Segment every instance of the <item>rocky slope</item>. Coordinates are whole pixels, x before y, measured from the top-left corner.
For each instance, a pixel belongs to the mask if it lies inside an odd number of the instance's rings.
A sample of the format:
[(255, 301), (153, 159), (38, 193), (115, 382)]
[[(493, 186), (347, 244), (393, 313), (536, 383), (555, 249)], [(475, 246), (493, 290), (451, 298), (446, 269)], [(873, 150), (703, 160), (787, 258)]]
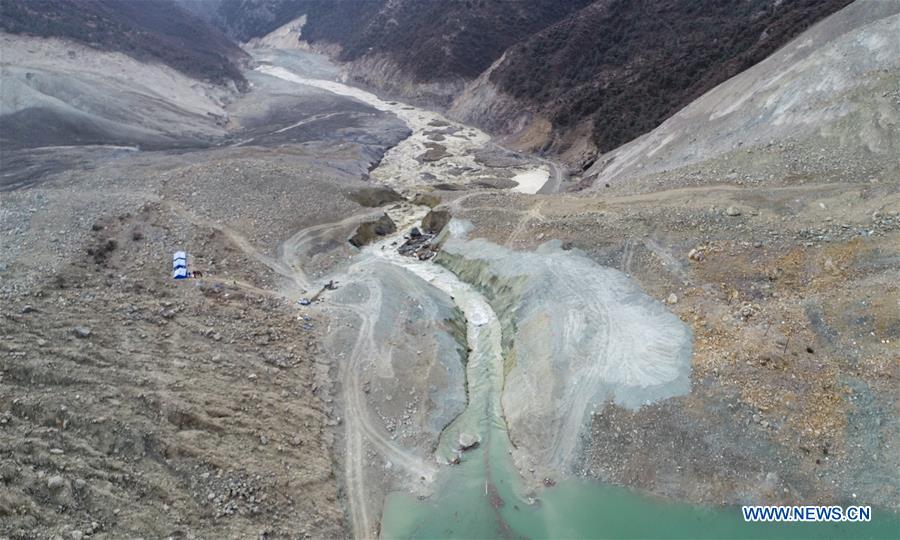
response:
[[(487, 79), (502, 94), (514, 98), (517, 105), (551, 122), (554, 130), (546, 142), (559, 154), (583, 138), (603, 152), (614, 148), (651, 129), (710, 88), (762, 60), (818, 20), (848, 4), (849, 0), (770, 2), (672, 0), (654, 1), (599, 0), (510, 48)], [(477, 121), (479, 115), (477, 109), (466, 115)]]
[(5, 126), (0, 137), (4, 149), (62, 145), (110, 144), (147, 148), (207, 146), (222, 140), (227, 122), (224, 106), (248, 87), (240, 67), (250, 58), (218, 29), (167, 0), (120, 2), (105, 0), (51, 0), (27, 1), (11, 0), (0, 5), (0, 38), (4, 52), (0, 61), (4, 83), (0, 100), (0, 115)]
[[(362, 209), (343, 194), (366, 185), (359, 180), (406, 131), (397, 119), (350, 100), (315, 91), (288, 91), (275, 79), (250, 72), (254, 90), (228, 105), (237, 140), (215, 148), (143, 151), (77, 146), (12, 149), (3, 141), (0, 254), (0, 537), (17, 539), (102, 537), (338, 538), (347, 536), (339, 486), (334, 474), (333, 431), (342, 416), (334, 407), (330, 359), (319, 344), (331, 321), (320, 312), (298, 312), (296, 300), (317, 276), (294, 269), (282, 246), (300, 229), (340, 220)], [(3, 67), (57, 78), (70, 76), (65, 52), (72, 49), (84, 65), (82, 76), (100, 77), (98, 65), (106, 65), (102, 81), (133, 76), (134, 58), (80, 47), (70, 42), (13, 36), (44, 63), (40, 71), (23, 55), (24, 65)], [(154, 103), (133, 100), (130, 120), (164, 112), (174, 126), (191, 126), (196, 115), (163, 79), (153, 89)], [(203, 271), (203, 279), (171, 280), (171, 251), (187, 249), (192, 270)], [(120, 104), (125, 91), (98, 84), (93, 87), (112, 106)], [(182, 81), (197, 82), (165, 66), (140, 66)], [(72, 106), (83, 98), (66, 98)]]
[(58, 38), (44, 38), (0, 33), (4, 54), (0, 66), (4, 82), (0, 100), (0, 113), (4, 126), (0, 138), (5, 152), (15, 148), (54, 145), (115, 144), (146, 147), (205, 146), (224, 137), (226, 120), (225, 103), (237, 95), (234, 89), (201, 82), (163, 64), (142, 62), (122, 53), (104, 51)]
[(589, 0), (495, 2), (483, 0), (440, 2), (366, 0), (350, 2), (263, 0), (225, 0), (217, 10), (219, 25), (237, 39), (244, 41), (270, 33), (290, 21), (305, 15), (306, 21), (301, 32), (303, 40), (332, 52), (337, 60), (347, 63), (347, 72), (358, 83), (375, 87), (384, 93), (446, 105), (465, 83), (483, 71), (512, 44), (538, 31), (584, 5)]

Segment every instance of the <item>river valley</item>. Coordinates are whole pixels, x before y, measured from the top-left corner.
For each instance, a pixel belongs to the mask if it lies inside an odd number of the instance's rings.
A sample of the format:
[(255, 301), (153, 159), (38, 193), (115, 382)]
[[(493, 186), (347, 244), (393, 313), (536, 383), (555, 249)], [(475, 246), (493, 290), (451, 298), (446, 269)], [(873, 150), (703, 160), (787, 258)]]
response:
[[(431, 208), (395, 202), (384, 209), (398, 229), (362, 249), (347, 267), (332, 276), (345, 290), (333, 298), (337, 312), (350, 310), (359, 318), (358, 338), (332, 340), (333, 353), (346, 360), (340, 367), (344, 408), (344, 475), (350, 519), (357, 536), (379, 535), (385, 538), (427, 538), (442, 537), (613, 538), (654, 536), (659, 519), (667, 522), (667, 534), (675, 538), (732, 538), (888, 535), (898, 525), (895, 517), (860, 526), (746, 524), (735, 507), (705, 508), (656, 499), (621, 488), (577, 479), (572, 474), (589, 420), (609, 402), (633, 409), (689, 392), (692, 333), (661, 304), (649, 298), (622, 273), (599, 265), (552, 242), (537, 249), (538, 254), (519, 253), (489, 242), (467, 240), (471, 224), (453, 219), (434, 241), (444, 249), (431, 261), (397, 253)], [(534, 195), (550, 176), (546, 166), (520, 155), (517, 166), (492, 167), (475, 157), (492, 143), (483, 132), (448, 120), (441, 115), (397, 102), (386, 102), (370, 93), (332, 81), (309, 78), (268, 62), (257, 69), (262, 73), (357, 99), (379, 110), (391, 112), (406, 123), (412, 134), (387, 152), (369, 177), (410, 197), (435, 185), (467, 185), (493, 177), (512, 178), (512, 191)], [(384, 315), (384, 302), (400, 302), (406, 305), (433, 302), (430, 296), (440, 296), (461, 321), (455, 338), (464, 340), (465, 351), (419, 345), (436, 356), (424, 364), (465, 379), (465, 406), (458, 400), (458, 381), (448, 381), (447, 393), (457, 388), (457, 400), (442, 407), (442, 425), (423, 432), (431, 438), (410, 448), (378, 411), (408, 387), (388, 379), (397, 370), (413, 369), (407, 352), (393, 346), (394, 339), (415, 339), (415, 332), (388, 330), (372, 318)], [(409, 403), (423, 404), (417, 393), (424, 390), (431, 401), (444, 401), (440, 389), (413, 381)], [(439, 140), (441, 156), (436, 160), (423, 159)], [(429, 332), (449, 332), (444, 329), (419, 320)], [(386, 264), (405, 277), (385, 277)], [(422, 415), (415, 404), (403, 409), (414, 417)], [(465, 374), (447, 365), (458, 362), (465, 366)], [(510, 444), (510, 424), (517, 444)], [(394, 324), (408, 324), (401, 315)]]
[[(5, 34), (4, 105), (16, 115), (3, 156), (0, 262), (0, 538), (436, 538), (654, 538), (664, 535), (683, 538), (894, 538), (900, 524), (900, 428), (896, 419), (900, 202), (895, 162), (875, 151), (890, 144), (891, 108), (874, 99), (868, 154), (828, 146), (835, 141), (783, 140), (757, 114), (756, 104), (779, 103), (778, 69), (762, 65), (748, 84), (727, 85), (655, 133), (588, 167), (515, 150), (509, 139), (418, 103), (363, 86), (341, 65), (306, 50), (255, 47), (240, 92), (180, 75), (167, 67), (67, 41)], [(870, 523), (747, 524), (740, 514), (742, 504), (872, 506)], [(724, 122), (729, 153), (695, 152), (719, 133), (704, 118)], [(196, 279), (172, 280), (172, 252), (184, 250)], [(868, 59), (878, 40), (850, 40), (865, 46), (847, 49)], [(874, 96), (894, 96), (889, 73)], [(838, 53), (827, 61), (859, 65)]]

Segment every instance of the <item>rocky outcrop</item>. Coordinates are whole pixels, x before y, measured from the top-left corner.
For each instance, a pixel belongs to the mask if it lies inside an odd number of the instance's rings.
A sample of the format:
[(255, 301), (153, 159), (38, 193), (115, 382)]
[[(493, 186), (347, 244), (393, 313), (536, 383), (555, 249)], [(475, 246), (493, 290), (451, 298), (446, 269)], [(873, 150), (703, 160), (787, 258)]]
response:
[(419, 161), (426, 163), (438, 161), (450, 155), (447, 151), (446, 147), (440, 144), (431, 142), (424, 143), (426, 151), (417, 158)]
[(433, 208), (437, 206), (441, 203), (441, 197), (432, 193), (416, 193), (411, 200), (412, 204), (422, 206), (428, 206), (429, 208)]
[(452, 216), (448, 210), (432, 210), (422, 219), (422, 229), (427, 233), (434, 235), (439, 234), (449, 222)]

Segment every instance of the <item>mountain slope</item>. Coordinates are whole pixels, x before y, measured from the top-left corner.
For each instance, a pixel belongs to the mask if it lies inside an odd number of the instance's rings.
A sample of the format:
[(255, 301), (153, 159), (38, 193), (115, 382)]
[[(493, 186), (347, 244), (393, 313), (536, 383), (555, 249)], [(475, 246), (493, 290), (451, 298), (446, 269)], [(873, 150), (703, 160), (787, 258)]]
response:
[(0, 6), (0, 30), (13, 34), (24, 34), (42, 37), (58, 37), (81, 43), (99, 50), (121, 52), (141, 61), (154, 61), (163, 63), (191, 77), (218, 83), (234, 82), (241, 87), (245, 82), (238, 65), (247, 55), (217, 29), (169, 0), (118, 1), (114, 0), (5, 0)]
[(338, 2), (317, 0), (224, 0), (218, 10), (222, 24), (229, 33), (242, 41), (267, 34), (286, 23), (303, 15), (307, 15), (307, 22), (303, 29), (303, 39), (311, 43), (339, 44), (338, 60), (353, 61), (368, 55), (386, 54), (418, 82), (430, 82), (461, 77), (471, 79), (481, 73), (508, 47), (522, 38), (540, 30), (586, 4), (590, 0), (560, 0), (552, 2), (475, 0), (442, 2), (363, 0)]
[(846, 181), (855, 178), (865, 180), (897, 172), (896, 156), (900, 154), (900, 92), (900, 1), (860, 0), (817, 25), (774, 55), (705, 94), (651, 132), (602, 156), (586, 173), (597, 189), (611, 182), (623, 182), (691, 166), (689, 174), (715, 181), (727, 179), (755, 182), (772, 178), (789, 178), (800, 182), (813, 177), (821, 180)]
[(483, 96), (456, 105), (462, 116), (468, 120), (495, 125), (506, 120), (510, 128), (523, 109), (553, 126), (540, 143), (559, 153), (570, 149), (578, 138), (585, 139), (581, 152), (593, 146), (606, 152), (657, 126), (670, 115), (717, 84), (760, 61), (814, 22), (848, 4), (848, 0), (800, 0), (792, 2), (771, 2), (671, 0), (600, 0), (512, 47), (487, 77), (490, 93), (481, 82)]
[(0, 93), (0, 146), (4, 152), (17, 148), (57, 145), (107, 144), (137, 146), (146, 148), (207, 146), (225, 135), (224, 125), (227, 115), (223, 104), (235, 95), (234, 89), (199, 81), (158, 62), (142, 62), (122, 53), (98, 50), (69, 40), (0, 33), (0, 42), (4, 55), (0, 67), (3, 83)]
[(224, 0), (217, 11), (221, 27), (241, 41), (263, 35), (306, 14), (307, 20), (301, 31), (302, 39), (325, 49), (344, 63), (349, 79), (404, 98), (444, 105), (452, 101), (453, 116), (501, 134), (516, 134), (518, 146), (562, 154), (572, 162), (589, 162), (598, 151), (608, 151), (646, 132), (719, 83), (764, 59), (815, 22), (849, 4), (851, 0), (636, 0), (568, 0), (554, 3), (543, 0), (422, 2), (415, 0), (328, 2), (317, 0)]
[(349, 76), (357, 82), (405, 97), (417, 97), (444, 105), (468, 81), (476, 77), (510, 46), (584, 6), (590, 0), (558, 0), (553, 2), (534, 0), (507, 1), (479, 0), (441, 2), (425, 2), (418, 0), (357, 0), (353, 1), (291, 0), (224, 0), (218, 10), (219, 22), (222, 28), (236, 39), (243, 41), (266, 35), (287, 23), (305, 15), (306, 22), (302, 29), (302, 40), (331, 51), (336, 59), (348, 63)]

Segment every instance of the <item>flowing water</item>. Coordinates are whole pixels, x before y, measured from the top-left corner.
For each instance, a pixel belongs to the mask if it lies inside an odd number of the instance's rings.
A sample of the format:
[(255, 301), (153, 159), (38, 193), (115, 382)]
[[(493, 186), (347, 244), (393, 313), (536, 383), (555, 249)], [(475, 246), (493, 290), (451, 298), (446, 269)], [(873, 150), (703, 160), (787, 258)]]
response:
[[(461, 464), (443, 466), (432, 485), (431, 496), (423, 499), (404, 492), (391, 493), (385, 502), (380, 531), (385, 538), (662, 538), (900, 538), (900, 519), (894, 514), (876, 510), (871, 523), (811, 524), (745, 524), (737, 507), (707, 508), (645, 496), (626, 489), (594, 482), (571, 479), (535, 491), (529, 490), (512, 461), (507, 430), (500, 401), (504, 380), (500, 322), (489, 303), (476, 289), (442, 266), (399, 255), (390, 245), (427, 210), (411, 208), (392, 216), (400, 225), (401, 232), (365, 250), (366, 256), (378, 257), (407, 270), (450, 295), (467, 319), (467, 338), (470, 351), (467, 363), (468, 406), (443, 432), (434, 456), (442, 464), (460, 455)], [(310, 85), (364, 101), (376, 108), (393, 112), (410, 125), (413, 135), (388, 152), (372, 176), (406, 193), (416, 188), (426, 165), (412, 157), (423, 150), (423, 137), (428, 128), (448, 122), (440, 115), (394, 102), (384, 102), (373, 94), (332, 81), (304, 77), (277, 66), (262, 66), (259, 71), (301, 84)], [(452, 155), (448, 166), (473, 168), (476, 176), (480, 167), (471, 153), (490, 139), (483, 132), (465, 126), (446, 144)], [(518, 191), (533, 193), (547, 180), (546, 171), (539, 168), (517, 172)], [(464, 433), (481, 441), (475, 448), (458, 455), (459, 436)], [(428, 172), (441, 173), (444, 169), (430, 165)]]

